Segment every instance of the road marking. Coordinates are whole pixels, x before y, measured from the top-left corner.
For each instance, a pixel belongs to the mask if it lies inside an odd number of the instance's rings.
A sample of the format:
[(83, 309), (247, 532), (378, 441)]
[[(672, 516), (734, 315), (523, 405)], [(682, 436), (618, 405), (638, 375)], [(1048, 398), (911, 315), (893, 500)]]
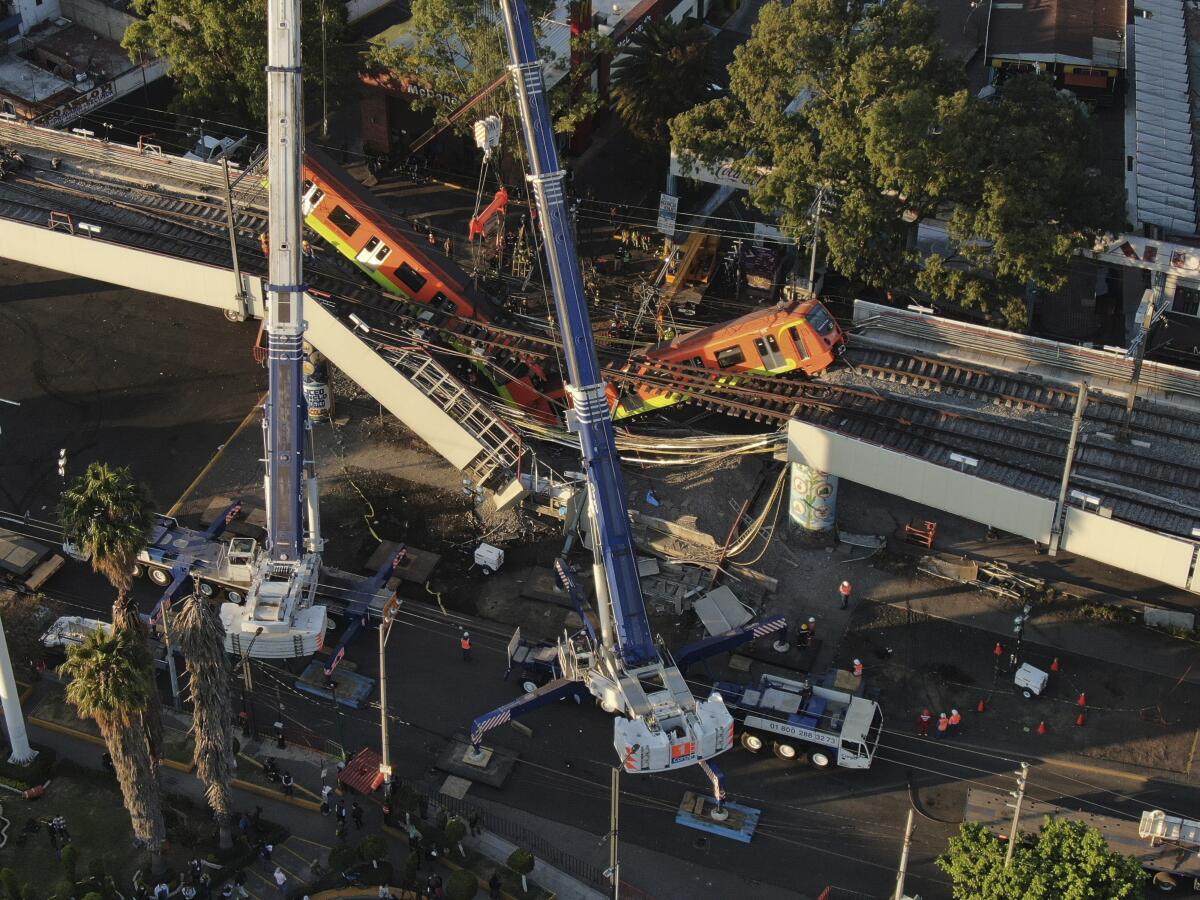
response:
[(292, 834), (289, 839), (292, 840), (298, 840), (327, 850), (332, 849), (332, 845), (326, 844), (308, 839), (298, 835)]
[(213, 456), (188, 486), (171, 508), (167, 511), (166, 516), (175, 516), (203, 480), (220, 459), (224, 452), (240, 434), (254, 419), (258, 410), (266, 400), (267, 396), (265, 392), (252, 407), (250, 411), (229, 437), (225, 443), (221, 445)]

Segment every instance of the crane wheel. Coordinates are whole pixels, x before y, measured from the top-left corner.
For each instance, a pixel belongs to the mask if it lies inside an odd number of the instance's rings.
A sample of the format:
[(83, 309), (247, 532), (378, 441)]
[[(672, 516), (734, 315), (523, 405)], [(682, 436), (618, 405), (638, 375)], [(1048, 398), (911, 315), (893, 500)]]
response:
[(744, 732), (741, 736), (740, 741), (743, 748), (754, 753), (760, 752), (764, 746), (764, 740), (756, 735)]
[(772, 743), (772, 749), (776, 757), (787, 762), (796, 762), (798, 754), (796, 748), (792, 744), (777, 741)]
[(144, 576), (146, 572), (145, 566), (140, 563), (135, 563), (131, 571), (134, 578), (140, 578)]
[(1176, 878), (1170, 874), (1165, 872), (1157, 872), (1152, 879), (1152, 884), (1156, 891), (1163, 893), (1174, 892), (1178, 887), (1178, 883)]
[(817, 750), (809, 751), (808, 757), (811, 764), (814, 768), (823, 769), (829, 768), (832, 763), (831, 757), (823, 751)]
[(526, 678), (521, 681), (521, 687), (523, 692), (528, 694), (536, 691), (539, 686), (537, 682), (532, 679)]
[(200, 595), (207, 599), (211, 599), (217, 595), (218, 591), (217, 587), (210, 582), (200, 581), (198, 588)]
[(237, 604), (239, 605), (244, 601), (244, 596), (240, 591), (234, 590), (226, 590), (226, 598), (229, 603)]
[(157, 567), (151, 567), (148, 571), (149, 578), (155, 584), (161, 587), (165, 587), (171, 583), (172, 578), (170, 570)]

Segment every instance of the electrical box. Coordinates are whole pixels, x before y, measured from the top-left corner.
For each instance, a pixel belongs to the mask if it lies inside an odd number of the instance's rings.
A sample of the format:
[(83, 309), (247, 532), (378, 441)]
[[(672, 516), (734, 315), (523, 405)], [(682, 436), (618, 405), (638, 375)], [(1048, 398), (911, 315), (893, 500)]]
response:
[(490, 574), (500, 569), (504, 561), (504, 550), (486, 543), (481, 543), (474, 552), (474, 563), (480, 567), (485, 574)]

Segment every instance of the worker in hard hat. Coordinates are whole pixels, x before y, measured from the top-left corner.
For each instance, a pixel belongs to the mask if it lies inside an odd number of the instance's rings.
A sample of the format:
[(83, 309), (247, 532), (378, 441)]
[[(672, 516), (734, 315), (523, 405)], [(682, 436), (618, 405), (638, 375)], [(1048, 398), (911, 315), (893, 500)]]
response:
[(930, 725), (932, 721), (932, 714), (929, 708), (923, 708), (917, 720), (917, 736), (928, 737)]
[(862, 678), (864, 674), (864, 666), (861, 660), (856, 657), (853, 661), (853, 675), (857, 678)]
[(847, 580), (843, 580), (839, 586), (838, 591), (840, 598), (841, 609), (846, 610), (848, 606), (852, 591), (851, 583)]
[(949, 724), (947, 736), (954, 737), (958, 735), (961, 723), (961, 715), (957, 709), (952, 709), (948, 721)]
[(460, 645), (462, 653), (462, 657), (463, 661), (468, 663), (472, 661), (472, 646), (469, 633), (463, 630), (460, 640)]

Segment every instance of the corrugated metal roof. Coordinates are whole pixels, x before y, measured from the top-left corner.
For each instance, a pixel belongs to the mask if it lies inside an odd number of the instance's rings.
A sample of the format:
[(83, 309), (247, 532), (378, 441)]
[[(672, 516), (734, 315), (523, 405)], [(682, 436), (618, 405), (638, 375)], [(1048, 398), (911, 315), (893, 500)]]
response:
[(1134, 108), (1136, 131), (1135, 158), (1136, 213), (1140, 222), (1158, 225), (1172, 234), (1194, 234), (1197, 229), (1196, 189), (1193, 156), (1184, 10), (1181, 0), (1137, 0), (1137, 8), (1150, 16), (1135, 15), (1133, 25)]

